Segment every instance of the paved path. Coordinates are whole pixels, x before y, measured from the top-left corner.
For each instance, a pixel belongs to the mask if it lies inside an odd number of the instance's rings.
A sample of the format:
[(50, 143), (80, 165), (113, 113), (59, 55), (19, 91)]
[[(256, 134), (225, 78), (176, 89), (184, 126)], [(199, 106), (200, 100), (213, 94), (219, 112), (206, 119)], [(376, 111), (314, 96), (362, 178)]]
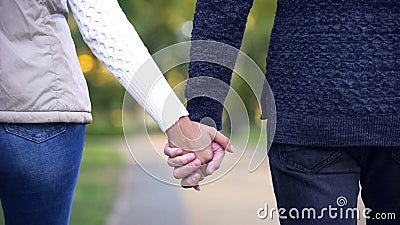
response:
[(166, 225), (170, 224), (183, 225), (188, 224), (185, 220), (186, 218), (181, 216), (176, 217), (177, 212), (183, 212), (183, 206), (179, 199), (180, 199), (179, 194), (174, 187), (161, 184), (146, 174), (136, 165), (129, 165), (126, 169), (120, 188), (119, 195), (116, 200), (113, 212), (109, 218), (108, 225), (126, 225), (130, 224), (153, 225), (161, 224)]
[[(109, 218), (107, 225), (202, 225), (206, 224), (219, 225), (240, 225), (249, 224), (253, 225), (262, 224), (279, 225), (277, 218), (262, 220), (257, 217), (257, 210), (267, 204), (271, 207), (276, 207), (267, 161), (255, 173), (249, 173), (247, 169), (251, 154), (250, 152), (244, 155), (237, 165), (225, 176), (213, 183), (203, 186), (200, 193), (193, 190), (186, 190), (165, 184), (153, 178), (146, 173), (128, 156), (129, 162), (122, 180), (118, 197), (115, 202), (114, 208)], [(147, 168), (156, 169), (165, 175), (170, 175), (172, 170), (163, 163), (155, 162), (150, 156), (144, 162)], [(162, 149), (166, 141), (162, 136), (152, 138), (157, 149)], [(237, 156), (227, 154), (224, 161), (224, 165), (232, 165), (237, 160)], [(139, 148), (147, 146), (142, 142), (143, 138), (133, 137), (132, 142)], [(123, 143), (120, 147), (125, 152), (129, 152)], [(219, 170), (227, 169), (223, 167)]]

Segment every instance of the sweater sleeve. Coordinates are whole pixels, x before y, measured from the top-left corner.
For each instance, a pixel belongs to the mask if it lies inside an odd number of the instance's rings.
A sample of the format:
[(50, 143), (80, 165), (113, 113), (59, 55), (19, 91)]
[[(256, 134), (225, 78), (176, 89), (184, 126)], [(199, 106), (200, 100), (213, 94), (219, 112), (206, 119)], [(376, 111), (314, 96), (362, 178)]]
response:
[[(190, 114), (191, 120), (198, 122), (207, 117), (213, 119), (218, 130), (222, 130), (222, 122), (223, 104), (228, 93), (232, 75), (232, 70), (226, 67), (209, 62), (197, 61), (192, 60), (197, 53), (217, 56), (222, 53), (212, 47), (207, 48), (203, 45), (192, 44), (191, 51), (191, 61), (189, 65), (189, 80), (186, 85), (185, 96), (188, 100), (187, 108)], [(241, 44), (243, 37), (248, 15), (253, 4), (253, 0), (197, 0), (196, 9), (194, 17), (192, 35), (192, 41), (204, 40), (220, 42), (234, 47), (240, 49)], [(214, 78), (224, 82), (228, 85), (220, 85), (220, 88), (210, 87), (211, 79), (191, 79), (202, 76)], [(228, 57), (228, 64), (232, 69), (236, 60), (237, 54), (232, 57)]]
[(187, 116), (188, 112), (173, 91), (166, 80), (133, 27), (128, 20), (118, 4), (117, 0), (69, 0), (69, 4), (84, 40), (94, 54), (118, 80), (128, 92), (150, 115), (158, 124), (163, 132), (171, 126), (182, 116)]

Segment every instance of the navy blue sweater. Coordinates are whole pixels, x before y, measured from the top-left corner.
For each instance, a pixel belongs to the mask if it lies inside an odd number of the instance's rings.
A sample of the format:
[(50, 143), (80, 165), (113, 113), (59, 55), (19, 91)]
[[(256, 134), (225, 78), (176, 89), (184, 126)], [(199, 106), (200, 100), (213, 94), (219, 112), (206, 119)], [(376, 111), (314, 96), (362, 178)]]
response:
[[(274, 141), (280, 143), (307, 145), (342, 146), (400, 146), (400, 0), (278, 0), (275, 21), (271, 36), (267, 60), (267, 71), (266, 76), (274, 94), (277, 110), (277, 128)], [(197, 0), (192, 40), (212, 40), (228, 44), (240, 49), (247, 19), (253, 0)], [(223, 106), (213, 99), (205, 97), (199, 97), (187, 101), (191, 120), (199, 121), (206, 117), (212, 117), (220, 130)], [(214, 77), (230, 84), (232, 71), (221, 66), (202, 62), (191, 62), (189, 68), (189, 77), (206, 76)], [(186, 96), (190, 99), (190, 92), (211, 89), (203, 88), (208, 83), (196, 81), (187, 83)], [(226, 96), (226, 90), (222, 90), (222, 95)]]

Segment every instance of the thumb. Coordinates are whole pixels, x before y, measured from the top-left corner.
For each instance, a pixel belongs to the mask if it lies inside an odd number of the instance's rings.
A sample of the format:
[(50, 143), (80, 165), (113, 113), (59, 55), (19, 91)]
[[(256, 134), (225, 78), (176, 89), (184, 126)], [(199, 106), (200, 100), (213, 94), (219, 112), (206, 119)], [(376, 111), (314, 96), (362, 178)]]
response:
[(217, 130), (213, 141), (217, 143), (227, 151), (235, 154), (236, 150), (231, 144), (229, 139), (221, 133), (218, 131)]

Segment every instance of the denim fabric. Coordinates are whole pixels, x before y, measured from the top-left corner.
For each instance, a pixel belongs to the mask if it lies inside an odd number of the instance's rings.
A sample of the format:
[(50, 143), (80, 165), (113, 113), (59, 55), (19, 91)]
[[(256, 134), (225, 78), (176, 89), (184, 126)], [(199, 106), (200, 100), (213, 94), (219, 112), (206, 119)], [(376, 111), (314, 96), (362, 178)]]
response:
[(0, 123), (0, 197), (4, 212), (6, 225), (67, 225), (69, 222), (69, 218), (74, 191), (80, 166), (84, 142), (85, 132), (85, 124), (59, 123), (35, 124), (10, 124)]
[[(269, 159), (274, 189), (278, 207), (287, 210), (283, 215), (288, 217), (280, 220), (282, 225), (357, 225), (357, 220), (350, 215), (350, 208), (357, 208), (357, 199), (361, 185), (361, 195), (366, 207), (372, 210), (367, 221), (367, 225), (383, 224), (387, 225), (394, 224), (400, 224), (400, 147), (322, 147), (281, 144), (273, 144), (269, 153)], [(303, 209), (313, 207), (317, 213), (317, 218), (310, 217), (301, 215)], [(318, 215), (322, 215), (321, 210), (328, 207), (337, 208), (336, 218), (334, 213), (330, 216), (326, 210), (322, 219), (318, 219)], [(300, 213), (300, 217), (290, 217), (287, 211), (295, 207)], [(389, 213), (396, 213), (396, 218), (389, 220), (380, 219), (383, 212), (387, 218)], [(364, 211), (360, 211), (361, 218)]]

